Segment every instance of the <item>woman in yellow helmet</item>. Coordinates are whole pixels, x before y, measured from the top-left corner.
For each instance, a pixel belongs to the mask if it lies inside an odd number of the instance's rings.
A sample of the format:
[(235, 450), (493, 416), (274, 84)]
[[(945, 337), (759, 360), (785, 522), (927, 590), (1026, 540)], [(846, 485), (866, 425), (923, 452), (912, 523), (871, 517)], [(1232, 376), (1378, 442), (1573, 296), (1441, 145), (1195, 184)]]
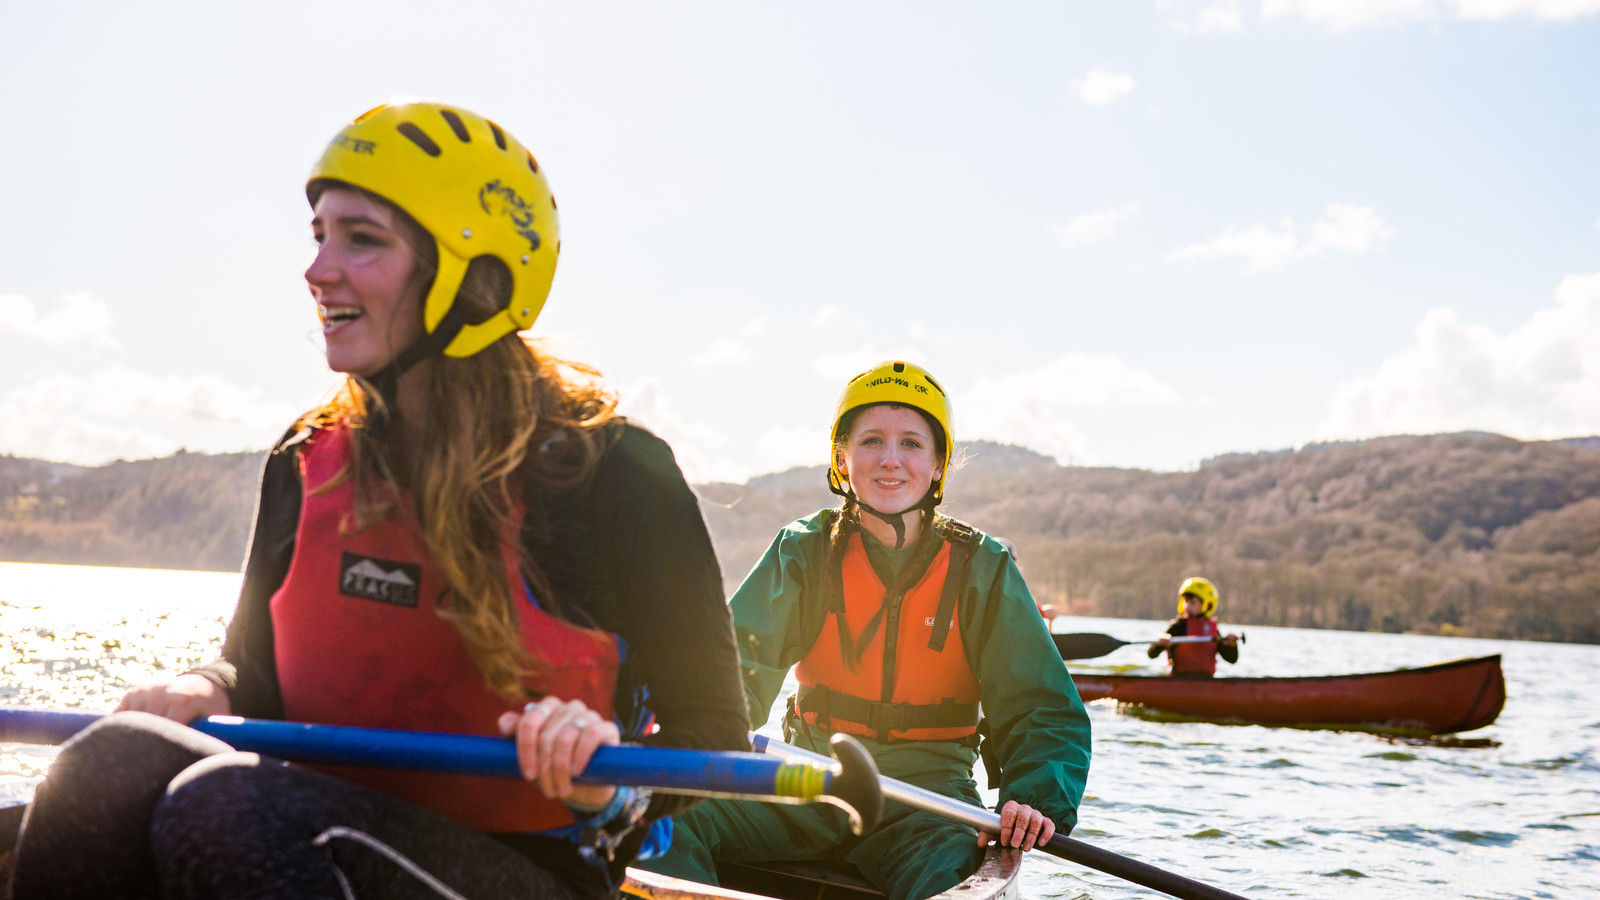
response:
[(871, 750), (882, 772), (973, 804), (982, 803), (971, 773), (979, 753), (980, 703), (987, 727), (983, 756), (1001, 801), (1002, 833), (986, 836), (928, 813), (892, 806), (876, 832), (853, 838), (842, 815), (830, 809), (714, 800), (678, 818), (671, 853), (646, 867), (703, 882), (715, 881), (713, 861), (750, 862), (823, 858), (852, 865), (896, 900), (925, 897), (951, 887), (978, 867), (987, 840), (1028, 849), (1074, 827), (1089, 765), (1089, 721), (1011, 554), (995, 539), (934, 511), (944, 495), (952, 449), (950, 403), (939, 383), (917, 365), (893, 360), (860, 374), (845, 386), (834, 419), (829, 485), (843, 503), (785, 526), (731, 600), (751, 725), (763, 725), (791, 667), (799, 683), (783, 721), (787, 740), (811, 749), (824, 748), (831, 732), (855, 734)]
[[(1179, 589), (1178, 616), (1170, 621), (1165, 634), (1149, 647), (1148, 655), (1152, 660), (1164, 652), (1168, 654), (1168, 674), (1176, 676), (1211, 677), (1215, 674), (1216, 660), (1218, 656), (1230, 664), (1238, 662), (1238, 635), (1230, 633), (1224, 636), (1214, 616), (1218, 603), (1218, 593), (1212, 582), (1200, 577), (1192, 577), (1183, 582)], [(1210, 637), (1211, 641), (1172, 643), (1172, 637)]]
[[(516, 334), (534, 322), (551, 284), (560, 243), (554, 200), (536, 159), (498, 124), (457, 106), (412, 103), (380, 107), (351, 122), (328, 146), (306, 183), (317, 253), (305, 275), (323, 325), (329, 367), (347, 376), (334, 395), (298, 420), (267, 458), (240, 599), (218, 661), (127, 695), (120, 708), (66, 745), (36, 795), (19, 840), (14, 883), (17, 897), (389, 896), (596, 897), (611, 895), (625, 867), (684, 798), (571, 782), (597, 747), (621, 741), (712, 750), (748, 749), (731, 631), (716, 560), (695, 499), (661, 440), (612, 416), (612, 401), (585, 369), (550, 358)], [(217, 714), (384, 728), (514, 736), (525, 781), (340, 768), (315, 771), (245, 754), (175, 723)]]

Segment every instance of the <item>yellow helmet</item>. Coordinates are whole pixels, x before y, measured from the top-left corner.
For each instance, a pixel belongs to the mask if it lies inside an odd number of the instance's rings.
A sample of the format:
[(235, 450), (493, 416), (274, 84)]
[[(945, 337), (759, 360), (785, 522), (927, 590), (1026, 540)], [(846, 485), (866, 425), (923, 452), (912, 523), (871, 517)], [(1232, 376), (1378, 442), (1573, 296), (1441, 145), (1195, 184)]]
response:
[(1183, 598), (1187, 595), (1193, 595), (1202, 600), (1202, 614), (1208, 618), (1214, 616), (1218, 603), (1218, 593), (1213, 584), (1203, 577), (1191, 577), (1182, 583), (1179, 590), (1178, 613), (1182, 616), (1185, 612)]
[[(914, 364), (902, 361), (886, 361), (853, 377), (844, 388), (837, 405), (832, 432), (832, 441), (836, 445), (842, 437), (841, 429), (848, 414), (862, 407), (881, 404), (898, 404), (919, 410), (932, 418), (942, 433), (937, 436), (942, 442), (942, 457), (939, 461), (939, 472), (946, 477), (953, 444), (951, 403), (942, 386), (924, 369)], [(837, 453), (830, 453), (829, 485), (834, 494), (847, 495), (850, 491), (847, 477), (839, 470)], [(931, 489), (931, 504), (936, 505), (942, 500), (945, 478), (941, 477), (933, 482)]]
[(561, 243), (555, 203), (542, 171), (529, 151), (493, 122), (459, 107), (429, 101), (379, 106), (363, 114), (336, 135), (309, 174), (307, 192), (314, 203), (317, 181), (341, 181), (379, 195), (409, 214), (433, 236), (438, 249), (438, 271), (423, 309), (425, 333), (432, 335), (451, 310), (470, 261), (483, 255), (499, 259), (510, 272), (512, 287), (508, 306), (479, 324), (464, 323), (442, 351), (453, 358), (471, 356), (510, 332), (530, 328), (548, 296)]

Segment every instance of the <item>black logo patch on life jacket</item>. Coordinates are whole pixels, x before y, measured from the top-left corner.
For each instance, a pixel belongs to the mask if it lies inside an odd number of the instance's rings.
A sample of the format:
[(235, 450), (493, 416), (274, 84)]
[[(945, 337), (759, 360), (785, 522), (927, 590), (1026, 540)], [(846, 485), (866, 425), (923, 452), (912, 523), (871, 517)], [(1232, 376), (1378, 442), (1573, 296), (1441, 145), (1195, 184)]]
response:
[(414, 609), (417, 605), (421, 573), (421, 565), (383, 560), (346, 551), (342, 553), (339, 592), (346, 595)]

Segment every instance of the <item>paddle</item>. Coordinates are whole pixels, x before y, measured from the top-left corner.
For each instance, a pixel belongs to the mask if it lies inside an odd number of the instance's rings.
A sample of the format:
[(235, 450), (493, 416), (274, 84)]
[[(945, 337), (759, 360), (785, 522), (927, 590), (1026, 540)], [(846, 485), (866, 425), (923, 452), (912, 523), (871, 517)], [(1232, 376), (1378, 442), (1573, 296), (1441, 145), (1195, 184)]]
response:
[[(1059, 857), (1116, 876), (1184, 900), (1247, 900), (1242, 896), (1058, 834), (1037, 848)], [(1001, 818), (992, 812), (880, 774), (879, 779), (883, 797), (998, 836)], [(828, 759), (812, 752), (762, 735), (751, 733), (752, 744), (759, 751), (790, 760), (816, 762)]]
[[(1160, 641), (1123, 641), (1105, 634), (1093, 633), (1053, 633), (1052, 637), (1062, 658), (1067, 660), (1093, 658), (1106, 655), (1124, 646), (1131, 645), (1146, 645), (1158, 643)], [(1168, 638), (1171, 644), (1215, 642), (1220, 639), (1208, 636), (1181, 636)], [(1242, 644), (1245, 639), (1242, 633), (1238, 639)]]
[[(860, 744), (841, 734), (832, 742), (833, 759), (785, 760), (748, 752), (716, 752), (631, 746), (603, 746), (596, 749), (584, 771), (573, 779), (580, 783), (637, 785), (669, 793), (738, 797), (788, 803), (826, 802), (845, 809), (857, 834), (874, 828), (882, 811), (882, 795), (875, 762)], [(514, 742), (502, 737), (402, 731), (219, 717), (197, 720), (190, 726), (237, 748), (300, 763), (339, 764), (521, 779)], [(0, 709), (0, 741), (47, 744), (63, 742), (103, 716), (94, 713)]]

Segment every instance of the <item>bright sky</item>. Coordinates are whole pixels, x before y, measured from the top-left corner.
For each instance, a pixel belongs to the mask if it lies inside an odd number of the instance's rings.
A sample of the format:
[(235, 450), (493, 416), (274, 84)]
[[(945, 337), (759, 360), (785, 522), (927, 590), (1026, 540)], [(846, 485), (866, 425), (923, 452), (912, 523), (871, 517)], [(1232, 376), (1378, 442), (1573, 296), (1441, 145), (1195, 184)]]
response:
[(831, 410), (846, 377), (889, 355), (922, 362), (953, 392), (957, 438), (1016, 442), (1071, 463), (1179, 469), (1221, 452), (1284, 448), (1319, 439), (1478, 429), (1537, 439), (1600, 433), (1600, 0), (1201, 0), (1194, 2), (420, 3), (6, 3), (0, 12), (0, 452), (88, 464), (173, 453), (263, 448), (334, 382), (319, 353), (314, 309), (301, 276), (312, 250), (302, 181), (326, 142), (354, 115), (397, 94), (450, 100), (492, 117), (534, 149), (560, 200), (564, 255), (537, 331), (605, 372), (628, 412), (671, 440), (691, 480), (731, 480), (824, 460)]

